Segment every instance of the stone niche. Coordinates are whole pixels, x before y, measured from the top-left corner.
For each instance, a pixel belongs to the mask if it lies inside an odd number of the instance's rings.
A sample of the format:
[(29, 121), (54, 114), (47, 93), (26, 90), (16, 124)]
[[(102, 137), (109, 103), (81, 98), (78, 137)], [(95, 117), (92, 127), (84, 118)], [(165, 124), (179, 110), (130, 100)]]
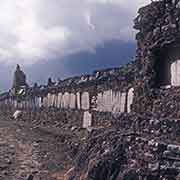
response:
[(167, 47), (160, 51), (155, 54), (157, 58), (154, 64), (155, 76), (155, 86), (158, 87), (170, 85), (173, 86), (180, 86), (180, 44), (175, 44), (168, 47)]

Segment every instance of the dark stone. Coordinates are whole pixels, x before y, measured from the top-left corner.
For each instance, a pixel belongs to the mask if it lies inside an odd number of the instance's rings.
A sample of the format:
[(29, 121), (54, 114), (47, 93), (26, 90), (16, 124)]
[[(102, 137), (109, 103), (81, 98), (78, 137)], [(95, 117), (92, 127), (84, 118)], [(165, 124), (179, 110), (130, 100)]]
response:
[(17, 65), (16, 70), (14, 74), (13, 87), (13, 88), (18, 89), (23, 86), (27, 87), (25, 86), (27, 86), (26, 79), (26, 75), (25, 74), (21, 69), (19, 65)]
[(26, 179), (29, 180), (33, 180), (34, 179), (33, 175), (28, 175), (30, 176)]

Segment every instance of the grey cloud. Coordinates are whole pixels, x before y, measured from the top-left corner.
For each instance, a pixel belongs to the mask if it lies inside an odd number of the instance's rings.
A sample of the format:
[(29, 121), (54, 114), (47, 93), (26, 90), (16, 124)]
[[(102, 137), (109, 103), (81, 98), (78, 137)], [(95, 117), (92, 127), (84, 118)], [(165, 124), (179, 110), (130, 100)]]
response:
[(21, 0), (23, 1), (15, 0), (2, 0), (0, 19), (0, 32), (1, 36), (0, 41), (0, 62), (12, 64), (16, 63), (31, 64), (35, 63), (44, 59), (62, 57), (66, 55), (83, 51), (89, 51), (94, 52), (95, 47), (113, 39), (118, 39), (124, 41), (133, 41), (134, 36), (134, 32), (132, 29), (132, 21), (139, 6), (146, 4), (150, 0), (137, 0), (132, 2), (132, 0), (55, 0)]

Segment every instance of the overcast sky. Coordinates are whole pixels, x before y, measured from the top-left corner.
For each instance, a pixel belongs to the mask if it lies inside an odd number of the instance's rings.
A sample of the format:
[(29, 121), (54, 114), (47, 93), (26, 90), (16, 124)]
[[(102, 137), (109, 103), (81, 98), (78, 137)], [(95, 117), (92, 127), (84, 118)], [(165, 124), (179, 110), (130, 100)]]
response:
[(107, 41), (117, 39), (124, 41), (134, 41), (134, 36), (132, 28), (132, 22), (139, 7), (146, 4), (150, 0), (1, 0), (0, 12), (0, 62), (10, 64), (19, 63), (28, 65), (47, 59), (61, 58), (62, 56), (84, 51), (94, 52), (95, 47), (102, 44)]
[(133, 29), (133, 19), (137, 16), (137, 12), (140, 7), (146, 5), (151, 0), (1, 0), (0, 12), (0, 61), (1, 65), (0, 70), (0, 91), (10, 89), (12, 82), (12, 77), (15, 66), (18, 63), (23, 66), (23, 70), (27, 73), (28, 81), (32, 83), (37, 82), (41, 84), (46, 82), (50, 76), (55, 80), (59, 78), (62, 79), (71, 76), (90, 73), (97, 69), (116, 67), (131, 61), (135, 54), (135, 32)]

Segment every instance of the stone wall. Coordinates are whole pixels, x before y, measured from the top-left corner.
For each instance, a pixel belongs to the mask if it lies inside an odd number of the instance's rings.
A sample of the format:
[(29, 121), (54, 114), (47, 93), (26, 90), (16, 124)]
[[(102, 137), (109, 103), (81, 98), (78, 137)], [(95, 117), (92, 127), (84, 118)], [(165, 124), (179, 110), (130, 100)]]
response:
[(43, 96), (26, 97), (26, 96), (22, 99), (20, 100), (16, 98), (12, 97), (8, 97), (7, 99), (0, 101), (0, 105), (3, 106), (9, 106), (13, 107), (17, 109), (30, 109), (28, 108), (37, 109), (43, 107), (48, 108), (52, 107), (64, 109), (77, 109), (86, 111), (89, 110), (93, 110), (103, 112), (109, 112), (120, 113), (128, 111), (126, 110), (130, 111), (130, 106), (132, 105), (133, 95), (133, 88), (130, 88), (127, 92), (115, 91), (111, 89), (103, 92), (99, 92), (96, 97), (96, 95), (92, 95), (91, 92), (85, 91), (86, 92), (81, 92), (73, 93), (67, 92), (54, 94), (49, 92), (47, 95)]
[(156, 88), (159, 88), (164, 85), (179, 86), (179, 69), (178, 60), (180, 56), (178, 48), (179, 50), (180, 24), (180, 11), (179, 0), (173, 1), (157, 0), (159, 1), (153, 1), (148, 5), (139, 9), (137, 18), (133, 21), (135, 22), (134, 28), (139, 31), (136, 36), (137, 44), (137, 53), (136, 58), (138, 62), (139, 72), (137, 75), (137, 79), (135, 87), (135, 94), (133, 110), (137, 112), (152, 111), (154, 102), (158, 98), (156, 93)]
[(81, 123), (81, 127), (89, 127), (98, 123), (93, 124), (93, 119), (97, 118), (98, 112), (118, 114), (119, 113), (130, 112), (133, 101), (134, 91), (133, 86), (135, 75), (134, 75), (135, 66), (135, 62), (134, 62), (123, 67), (113, 69), (109, 69), (101, 71), (97, 71), (92, 75), (70, 78), (60, 82), (51, 86), (41, 86), (37, 87), (29, 88), (25, 94), (21, 96), (14, 96), (10, 93), (5, 93), (0, 96), (0, 104), (1, 112), (4, 108), (4, 110), (9, 109), (13, 111), (17, 110), (30, 111), (28, 110), (37, 111), (43, 109), (50, 109), (52, 108), (57, 109), (60, 111), (65, 110), (76, 111), (80, 112), (79, 120)]

